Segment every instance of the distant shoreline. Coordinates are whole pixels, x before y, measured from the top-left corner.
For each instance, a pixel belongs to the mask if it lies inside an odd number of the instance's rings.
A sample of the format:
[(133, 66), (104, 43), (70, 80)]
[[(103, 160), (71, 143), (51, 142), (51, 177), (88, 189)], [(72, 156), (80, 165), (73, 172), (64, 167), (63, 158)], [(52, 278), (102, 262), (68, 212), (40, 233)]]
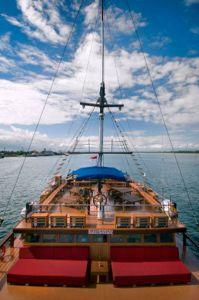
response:
[[(26, 154), (28, 153), (21, 151), (4, 151), (0, 152), (0, 158), (13, 157), (24, 157), (25, 155), (28, 157), (41, 157), (54, 156), (58, 156), (65, 155), (64, 153), (60, 152), (53, 152), (53, 151), (49, 154), (37, 153), (36, 155), (31, 153)], [(134, 151), (134, 153), (143, 153), (148, 154), (146, 153), (153, 154), (174, 154), (172, 153), (179, 154), (199, 154), (199, 150), (193, 150), (195, 151), (187, 150), (188, 151), (184, 150), (168, 151), (164, 150), (166, 151)], [(92, 155), (92, 151), (90, 154)]]

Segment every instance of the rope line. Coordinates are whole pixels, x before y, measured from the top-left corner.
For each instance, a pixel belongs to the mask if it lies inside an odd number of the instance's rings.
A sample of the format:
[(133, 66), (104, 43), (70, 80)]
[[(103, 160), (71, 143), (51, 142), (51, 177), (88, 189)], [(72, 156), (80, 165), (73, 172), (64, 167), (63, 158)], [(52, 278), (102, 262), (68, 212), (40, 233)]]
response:
[(140, 49), (142, 53), (145, 63), (147, 72), (150, 80), (151, 85), (156, 101), (158, 105), (162, 120), (166, 133), (168, 137), (172, 152), (174, 156), (175, 161), (183, 184), (185, 193), (186, 193), (188, 201), (193, 213), (193, 217), (197, 225), (199, 225), (199, 221), (198, 221), (196, 216), (194, 212), (194, 208), (192, 204), (190, 196), (181, 168), (175, 152), (174, 149), (173, 143), (171, 139), (170, 135), (165, 119), (161, 106), (156, 90), (148, 63), (143, 47), (143, 45), (137, 29), (136, 26), (134, 18), (128, 0), (125, 0), (129, 14), (132, 21), (133, 27), (136, 34), (137, 39), (139, 43)]
[(14, 192), (17, 185), (24, 166), (27, 156), (27, 155), (30, 150), (37, 131), (42, 117), (46, 107), (47, 103), (52, 91), (54, 85), (55, 79), (56, 79), (62, 62), (67, 48), (72, 35), (75, 28), (78, 17), (81, 9), (85, 0), (82, 0), (80, 4), (76, 15), (70, 31), (60, 58), (58, 62), (57, 67), (56, 69), (52, 80), (42, 109), (38, 120), (36, 125), (32, 136), (30, 142), (23, 160), (21, 165), (15, 182), (11, 191), (11, 193), (4, 210), (3, 216), (5, 216), (8, 206), (12, 198)]

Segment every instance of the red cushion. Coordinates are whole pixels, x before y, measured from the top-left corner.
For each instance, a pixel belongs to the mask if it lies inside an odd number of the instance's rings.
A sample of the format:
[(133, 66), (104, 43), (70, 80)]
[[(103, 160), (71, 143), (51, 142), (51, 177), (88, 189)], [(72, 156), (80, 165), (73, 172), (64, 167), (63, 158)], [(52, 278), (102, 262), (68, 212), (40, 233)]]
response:
[(89, 257), (89, 247), (81, 246), (75, 247), (71, 246), (65, 247), (67, 246), (61, 246), (59, 247), (53, 247), (53, 258), (56, 259), (81, 260), (87, 260)]
[(24, 247), (20, 248), (19, 257), (19, 258), (24, 259), (56, 259), (83, 260), (87, 260), (89, 256), (89, 248), (85, 246), (76, 247), (72, 246), (35, 246), (31, 247)]
[(188, 283), (191, 279), (191, 274), (185, 265), (180, 261), (163, 261), (159, 262), (113, 262), (111, 263), (113, 275), (113, 280), (116, 285), (121, 286), (127, 286), (135, 284), (137, 285), (144, 284), (149, 284), (153, 283), (157, 284), (180, 283)]
[(111, 249), (111, 260), (114, 261), (134, 262), (147, 261), (166, 261), (177, 260), (179, 259), (178, 248), (174, 246), (132, 246), (128, 247), (120, 246), (112, 246)]
[(26, 259), (53, 259), (53, 247), (47, 246), (41, 247), (43, 246), (35, 246), (33, 247), (24, 247), (20, 248), (19, 254), (19, 258)]
[(88, 262), (83, 260), (81, 261), (77, 261), (69, 260), (71, 261), (57, 260), (52, 260), (44, 259), (46, 260), (30, 259), (19, 259), (16, 263), (10, 270), (7, 276), (8, 283), (21, 284), (27, 284), (25, 283), (40, 285), (46, 284), (51, 285), (64, 285), (81, 286), (86, 284), (87, 278), (87, 266)]

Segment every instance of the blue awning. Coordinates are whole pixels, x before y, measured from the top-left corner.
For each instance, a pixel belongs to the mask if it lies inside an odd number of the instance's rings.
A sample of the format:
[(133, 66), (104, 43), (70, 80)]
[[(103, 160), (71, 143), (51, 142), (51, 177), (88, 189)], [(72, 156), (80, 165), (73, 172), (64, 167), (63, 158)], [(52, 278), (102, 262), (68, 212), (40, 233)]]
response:
[(86, 167), (78, 169), (69, 174), (71, 175), (75, 175), (76, 179), (76, 180), (93, 179), (113, 179), (121, 181), (127, 181), (123, 172), (115, 168), (109, 167), (101, 167), (95, 166), (93, 167)]

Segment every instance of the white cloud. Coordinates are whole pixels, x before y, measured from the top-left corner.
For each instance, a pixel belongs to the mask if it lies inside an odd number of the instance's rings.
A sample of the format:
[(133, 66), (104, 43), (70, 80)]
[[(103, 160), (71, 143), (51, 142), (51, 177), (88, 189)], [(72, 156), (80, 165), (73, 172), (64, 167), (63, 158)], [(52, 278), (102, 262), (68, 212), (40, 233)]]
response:
[[(133, 33), (134, 31), (134, 27), (132, 23), (132, 20), (127, 12), (117, 7), (110, 7), (112, 8), (108, 8), (106, 15), (107, 17), (107, 21), (105, 22), (108, 22), (111, 28), (111, 33), (119, 34), (120, 33), (126, 34), (128, 35)], [(136, 28), (143, 27), (145, 27), (147, 24), (145, 20), (143, 18), (141, 14), (142, 13), (137, 13), (132, 11), (131, 13), (134, 20), (134, 21)]]
[(150, 47), (158, 49), (163, 48), (167, 45), (171, 43), (171, 38), (170, 38), (166, 36), (157, 36), (154, 41), (148, 42), (150, 43)]
[[(0, 129), (0, 147), (2, 148), (6, 147), (6, 150), (19, 149), (23, 148), (21, 149), (27, 150), (28, 147), (33, 135), (33, 131), (32, 131), (14, 126), (10, 126), (10, 128), (8, 129)], [(42, 149), (46, 148), (54, 150), (58, 150), (62, 149), (65, 150), (69, 141), (68, 139), (62, 139), (50, 138), (48, 135), (37, 132), (34, 141), (32, 145), (31, 150), (36, 149), (42, 150)]]
[(17, 44), (17, 48), (21, 50), (15, 52), (16, 56), (17, 54), (21, 59), (24, 65), (25, 64), (37, 65), (43, 68), (43, 70), (48, 71), (46, 70), (53, 71), (55, 68), (55, 61), (49, 58), (47, 54), (37, 48), (30, 45)]
[(185, 4), (188, 6), (189, 6), (193, 4), (198, 4), (199, 2), (199, 0), (185, 0)]
[(85, 19), (84, 21), (86, 25), (90, 27), (95, 21), (97, 17), (99, 14), (98, 4), (98, 0), (93, 1), (91, 4), (90, 4), (84, 8)]
[[(128, 13), (127, 12), (115, 6), (113, 6), (113, 7), (105, 9), (104, 16), (105, 22), (105, 26), (111, 27), (111, 34), (120, 34), (118, 33), (126, 34), (128, 35), (133, 33), (134, 29), (132, 25), (132, 21)], [(89, 28), (93, 28), (98, 17), (100, 22), (100, 18), (99, 15), (101, 14), (101, 10), (99, 8), (99, 2), (100, 1), (96, 0), (84, 8), (84, 12), (85, 16), (84, 24)], [(141, 14), (142, 13), (137, 13), (132, 11), (132, 15), (137, 28), (146, 26), (146, 22), (143, 18)]]
[(191, 28), (190, 31), (195, 34), (199, 35), (199, 27), (193, 27), (195, 28)]
[[(41, 124), (59, 124), (75, 118), (80, 113), (81, 109), (79, 103), (82, 99), (82, 90), (85, 77), (84, 97), (94, 102), (97, 101), (101, 76), (100, 37), (95, 33), (88, 33), (75, 52), (72, 61), (64, 61), (54, 85), (53, 92), (49, 99)], [(170, 60), (159, 57), (151, 57), (146, 53), (147, 58), (157, 90), (162, 109), (168, 124), (172, 126), (186, 126), (186, 124), (197, 124), (199, 118), (198, 113), (191, 108), (196, 103), (198, 90), (197, 85), (198, 78), (199, 58), (188, 58), (184, 59), (174, 58)], [(150, 82), (146, 72), (143, 56), (136, 51), (119, 50), (109, 51), (106, 48), (105, 63), (105, 75), (107, 100), (110, 102), (117, 100), (114, 94), (118, 87), (114, 58), (116, 60), (121, 88), (130, 92), (139, 87), (137, 91), (137, 95), (125, 97), (122, 101), (125, 105), (124, 111), (129, 117), (138, 120), (150, 121), (161, 125), (161, 120), (160, 113), (150, 86)], [(36, 124), (51, 83), (51, 77), (41, 73), (37, 75), (28, 71), (24, 78), (21, 76), (13, 81), (9, 80), (0, 80), (1, 106), (0, 115), (1, 123), (6, 125), (13, 124), (21, 124), (25, 125)], [(23, 60), (19, 64), (28, 64), (39, 65), (45, 70), (54, 70), (56, 62), (50, 59), (46, 54), (34, 47), (30, 46), (20, 45), (19, 57)], [(12, 65), (13, 61), (9, 61), (6, 57), (0, 56), (4, 61), (4, 65), (8, 68), (17, 67)], [(91, 61), (88, 67), (86, 77), (86, 67), (91, 48), (92, 43)], [(89, 109), (85, 109), (83, 116), (88, 113)]]
[(29, 37), (38, 39), (43, 42), (50, 42), (56, 44), (65, 42), (67, 36), (70, 30), (70, 26), (63, 21), (58, 9), (58, 4), (53, 0), (46, 1), (24, 0), (17, 0), (17, 5), (23, 15), (18, 19), (7, 15), (3, 15), (6, 19), (9, 22), (13, 25), (22, 28), (22, 31), (28, 35)]
[[(170, 150), (170, 145), (167, 137), (160, 134), (152, 135), (146, 131), (130, 131), (125, 133), (128, 136), (127, 141), (130, 150), (135, 150)], [(11, 126), (7, 129), (0, 129), (0, 148), (6, 148), (6, 150), (21, 149), (27, 150), (34, 131), (20, 128), (15, 126)], [(45, 148), (50, 149), (56, 151), (62, 150), (63, 151), (69, 151), (71, 143), (71, 138), (68, 136), (64, 138), (52, 138), (47, 135), (42, 133), (38, 131), (35, 136), (35, 138), (31, 148), (31, 150), (38, 149), (36, 150), (41, 150)], [(175, 149), (197, 149), (199, 145), (191, 136), (184, 136), (184, 132), (177, 132), (171, 133), (172, 139)], [(113, 151), (122, 150), (121, 145), (116, 141), (114, 135), (105, 136), (104, 143), (105, 150), (110, 151), (112, 146)], [(76, 150), (81, 150), (83, 149), (88, 150), (88, 136), (82, 136)], [(91, 147), (93, 151), (98, 149), (98, 136), (89, 136), (89, 140)], [(111, 140), (115, 141), (111, 146)]]
[(6, 56), (2, 56), (0, 53), (0, 72), (6, 73), (4, 72), (9, 72), (11, 68), (15, 66), (15, 63), (12, 59), (8, 58), (4, 57)]
[(19, 27), (23, 27), (23, 25), (20, 21), (13, 17), (9, 16), (5, 14), (1, 14), (1, 16), (3, 16), (7, 21), (8, 22), (13, 25)]
[(10, 46), (10, 33), (8, 32), (2, 36), (1, 37), (0, 49), (1, 51), (3, 50), (7, 50)]
[[(1, 95), (0, 106), (0, 116), (1, 124), (8, 125), (16, 124), (23, 125), (29, 125), (36, 124), (43, 107), (51, 82), (51, 77), (57, 65), (55, 58), (51, 59), (48, 55), (34, 46), (16, 43), (14, 48), (10, 44), (10, 34), (6, 34), (2, 39), (1, 48), (4, 54), (6, 49), (7, 55), (0, 54), (0, 70), (9, 74), (15, 74), (14, 79), (0, 79), (0, 91)], [(87, 34), (77, 47), (71, 59), (65, 58), (61, 66), (41, 122), (46, 125), (61, 124), (75, 119), (79, 116), (85, 116), (88, 112), (88, 108), (82, 113), (79, 103), (82, 99), (83, 82), (85, 78), (84, 99), (95, 102), (98, 97), (101, 74), (100, 36), (97, 32)], [(198, 80), (199, 58), (181, 58), (155, 57), (145, 53), (152, 74), (166, 122), (170, 129), (178, 130), (189, 125), (194, 127), (198, 125), (199, 115), (198, 110), (192, 108), (198, 103), (198, 94), (199, 90), (197, 86)], [(127, 118), (154, 123), (159, 126), (162, 122), (159, 109), (154, 98), (146, 71), (143, 55), (136, 51), (114, 48), (114, 50), (105, 49), (105, 69), (106, 97), (109, 102), (118, 101), (116, 94), (118, 90), (118, 84), (115, 67), (116, 61), (120, 84), (125, 98), (120, 100), (125, 104), (124, 112)], [(11, 23), (22, 28), (27, 34), (40, 40), (55, 43), (62, 43), (65, 38), (70, 27), (64, 23), (59, 13), (57, 2), (53, 0), (48, 1), (18, 0), (18, 6), (22, 13), (21, 17), (17, 19), (3, 15)], [(112, 30), (114, 34), (120, 33), (129, 34), (132, 30), (131, 22), (121, 9), (115, 7), (106, 11), (106, 16), (111, 15), (110, 23), (114, 25)], [(146, 136), (145, 131), (132, 134), (138, 147), (158, 148), (161, 144), (158, 136)], [(84, 8), (85, 24), (90, 30), (90, 25), (94, 23), (98, 13), (97, 1)], [(10, 136), (10, 140), (25, 137), (30, 138), (32, 132), (17, 129), (16, 125), (3, 136)], [(58, 148), (65, 145), (64, 140), (55, 139), (54, 143), (48, 136), (38, 134), (37, 139), (44, 145), (53, 145)], [(133, 12), (138, 27), (147, 26), (141, 14)], [(157, 41), (151, 41), (162, 47), (171, 41), (166, 37), (159, 37)], [(183, 145), (183, 138), (179, 138), (177, 146)], [(91, 61), (86, 72), (89, 55)], [(35, 66), (31, 70), (28, 65)], [(133, 43), (137, 50), (138, 45)], [(97, 138), (93, 137), (95, 143)]]

